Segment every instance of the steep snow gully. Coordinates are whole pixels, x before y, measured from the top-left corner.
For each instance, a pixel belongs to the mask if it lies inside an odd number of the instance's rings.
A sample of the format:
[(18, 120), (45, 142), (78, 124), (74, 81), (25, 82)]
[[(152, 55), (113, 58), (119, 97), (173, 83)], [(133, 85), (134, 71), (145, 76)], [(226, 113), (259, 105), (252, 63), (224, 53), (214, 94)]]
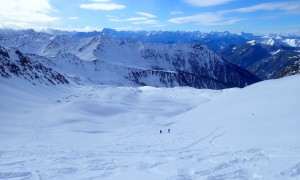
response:
[(207, 179), (211, 180), (224, 179), (300, 179), (300, 123), (299, 118), (300, 82), (300, 76), (297, 75), (277, 80), (270, 80), (254, 84), (243, 89), (235, 88), (220, 90), (197, 89), (186, 87), (167, 88), (141, 87), (94, 86), (60, 85), (50, 87), (44, 84), (35, 87), (31, 82), (14, 77), (10, 79), (0, 78), (0, 97), (1, 101), (0, 116), (0, 179), (139, 179), (182, 179)]

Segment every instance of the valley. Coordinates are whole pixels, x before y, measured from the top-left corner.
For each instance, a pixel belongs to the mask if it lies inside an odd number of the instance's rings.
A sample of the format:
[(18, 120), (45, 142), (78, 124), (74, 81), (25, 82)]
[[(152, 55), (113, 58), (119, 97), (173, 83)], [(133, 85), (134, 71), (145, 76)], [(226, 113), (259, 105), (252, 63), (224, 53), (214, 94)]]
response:
[[(133, 179), (237, 179), (299, 179), (299, 168), (300, 140), (298, 115), (299, 83), (299, 76), (291, 76), (284, 79), (264, 81), (242, 89), (238, 88), (220, 90), (198, 89), (187, 87), (166, 88), (142, 87), (121, 87), (106, 85), (95, 86), (61, 85), (48, 87), (47, 85), (33, 86), (30, 82), (21, 80), (1, 80), (0, 94), (2, 103), (0, 112), (1, 120), (0, 179)], [(167, 129), (172, 130), (168, 134)]]
[[(271, 40), (265, 41), (265, 37), (258, 37), (250, 34), (210, 33), (198, 34), (179, 32), (155, 32), (142, 36), (134, 36), (142, 32), (119, 32), (103, 29), (101, 33), (51, 34), (31, 30), (19, 31), (0, 31), (0, 98), (1, 102), (0, 115), (0, 179), (108, 179), (159, 179), (176, 180), (199, 179), (215, 180), (222, 179), (254, 179), (295, 180), (300, 178), (300, 137), (298, 111), (300, 85), (299, 66), (299, 54), (296, 40), (281, 39), (280, 46), (273, 47)], [(186, 42), (192, 36), (196, 42)], [(170, 37), (168, 42), (160, 37)], [(125, 39), (128, 37), (139, 37), (136, 39)], [(283, 78), (271, 79), (278, 75)], [(233, 64), (228, 59), (235, 60)]]

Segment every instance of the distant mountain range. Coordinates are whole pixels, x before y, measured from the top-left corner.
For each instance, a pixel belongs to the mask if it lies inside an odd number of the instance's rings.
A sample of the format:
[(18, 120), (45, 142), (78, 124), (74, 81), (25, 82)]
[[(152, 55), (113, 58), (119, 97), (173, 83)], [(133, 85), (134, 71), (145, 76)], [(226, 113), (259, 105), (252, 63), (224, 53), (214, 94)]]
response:
[[(227, 32), (215, 32), (205, 33), (197, 31), (193, 32), (175, 31), (176, 32), (164, 31), (138, 31), (134, 32), (130, 31), (118, 31), (111, 29), (104, 29), (98, 32), (97, 31), (85, 33), (73, 33), (74, 36), (81, 37), (91, 37), (103, 34), (110, 35), (125, 40), (131, 40), (144, 42), (168, 44), (179, 43), (185, 43), (189, 44), (198, 43), (204, 44), (214, 51), (218, 53), (228, 61), (248, 70), (257, 76), (263, 79), (278, 78), (282, 77), (288, 66), (293, 66), (299, 60), (300, 54), (300, 35), (294, 34), (278, 34), (258, 35), (254, 35), (250, 33), (243, 33), (235, 34)], [(299, 71), (293, 71), (293, 73), (300, 73)]]
[(27, 80), (34, 84), (39, 83), (51, 85), (62, 84), (103, 84), (129, 86), (144, 86), (144, 85), (165, 87), (184, 86), (189, 86), (199, 88), (219, 89), (233, 87), (243, 87), (261, 80), (247, 71), (226, 61), (216, 53), (212, 51), (205, 45), (198, 43), (177, 43), (173, 44), (165, 43), (152, 43), (127, 39), (127, 40), (104, 33), (99, 35), (89, 37), (78, 34), (65, 34), (61, 33), (55, 35), (42, 32), (36, 32), (31, 30), (19, 31), (2, 30), (0, 32), (1, 60), (0, 67), (1, 77), (7, 79), (17, 77)]
[[(300, 55), (299, 40), (295, 39), (280, 39), (268, 38), (270, 39), (255, 40), (249, 41), (246, 43), (238, 45), (230, 45), (223, 49), (220, 53), (226, 60), (248, 70), (263, 79), (281, 78), (283, 74), (290, 74), (288, 73), (283, 73), (283, 71), (287, 71), (286, 68), (294, 64), (300, 60)], [(300, 71), (296, 71), (298, 72), (293, 72), (296, 74), (300, 73)]]
[[(68, 81), (72, 82), (75, 78), (77, 83), (119, 84), (126, 85), (179, 86), (190, 86), (200, 88), (210, 88), (241, 87), (258, 81), (259, 79), (247, 72), (229, 63), (232, 63), (251, 72), (262, 79), (278, 78), (300, 73), (298, 65), (300, 61), (300, 36), (295, 34), (273, 34), (262, 36), (245, 33), (234, 34), (227, 32), (217, 32), (205, 33), (197, 31), (193, 32), (176, 31), (172, 32), (166, 31), (118, 31), (111, 29), (105, 29), (101, 31), (85, 32), (69, 32), (49, 29), (42, 32), (37, 32), (33, 30), (20, 30), (0, 29), (0, 45), (3, 53), (16, 51), (34, 62), (39, 62), (43, 59), (41, 63), (46, 68), (54, 69)], [(60, 67), (60, 70), (44, 64), (44, 60), (52, 63), (54, 67)], [(13, 62), (17, 60), (10, 58), (5, 58)], [(2, 73), (5, 67), (2, 62)]]

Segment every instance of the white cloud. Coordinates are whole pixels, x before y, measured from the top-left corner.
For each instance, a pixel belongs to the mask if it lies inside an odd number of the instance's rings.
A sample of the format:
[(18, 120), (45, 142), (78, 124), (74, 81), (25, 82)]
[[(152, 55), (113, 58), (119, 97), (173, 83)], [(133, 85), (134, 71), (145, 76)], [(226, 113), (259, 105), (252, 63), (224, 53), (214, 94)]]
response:
[(232, 1), (234, 0), (185, 0), (188, 4), (199, 7), (201, 7), (214, 6), (224, 4)]
[(281, 10), (285, 11), (289, 13), (300, 13), (300, 1), (289, 1), (291, 2), (287, 2), (269, 3), (263, 3), (255, 5), (242, 8), (232, 9), (234, 10), (220, 11), (223, 13), (237, 12), (240, 13), (247, 13), (261, 11)]
[(149, 13), (141, 12), (135, 12), (135, 14), (136, 14), (150, 18), (155, 18), (158, 17), (154, 15)]
[(112, 17), (108, 16), (110, 17), (109, 20), (115, 22), (130, 22), (135, 25), (143, 24), (154, 25), (160, 25), (160, 24), (157, 20), (153, 19), (151, 19), (144, 17), (133, 17), (125, 19), (119, 19), (115, 17)]
[(119, 18), (117, 16), (107, 15), (106, 16), (107, 18), (112, 19), (114, 18), (115, 19)]
[(36, 26), (46, 25), (48, 23), (52, 23), (60, 19), (60, 18), (49, 15), (54, 12), (58, 11), (52, 7), (49, 2), (49, 0), (1, 0), (0, 13), (0, 26), (2, 27), (19, 28), (33, 28)]
[(136, 17), (122, 18), (114, 16), (108, 15), (105, 16), (109, 19), (108, 20), (115, 22), (129, 22), (134, 25), (160, 25), (160, 21), (159, 23), (156, 19), (157, 16), (149, 13), (137, 11), (138, 12), (133, 12), (136, 14), (141, 16)]
[(155, 25), (159, 24), (158, 21), (152, 19), (148, 19), (150, 20), (138, 21), (133, 22), (133, 24), (150, 24)]
[(141, 27), (137, 27), (129, 26), (127, 27), (115, 27), (114, 29), (118, 31), (136, 31), (145, 30), (145, 29)]
[(125, 19), (120, 19), (117, 17), (112, 16), (112, 18), (110, 15), (109, 19), (110, 21), (117, 22), (123, 22), (138, 21), (144, 21), (149, 19), (145, 17), (133, 17)]
[(93, 0), (93, 2), (103, 2), (101, 3), (106, 2), (110, 2), (110, 0)]
[(180, 24), (193, 22), (198, 23), (204, 25), (230, 25), (242, 20), (243, 19), (233, 18), (229, 18), (231, 19), (224, 18), (222, 14), (215, 13), (217, 14), (209, 13), (205, 13), (203, 14), (199, 14), (191, 16), (177, 17), (179, 18), (173, 18), (167, 21), (169, 22), (177, 24)]
[(74, 16), (72, 17), (67, 18), (70, 20), (78, 20), (79, 18)]
[(106, 11), (113, 10), (117, 10), (124, 9), (127, 7), (124, 5), (113, 3), (109, 0), (94, 0), (90, 3), (82, 4), (81, 3), (80, 8), (84, 9), (95, 10), (108, 10)]
[[(262, 11), (268, 11), (281, 10), (291, 14), (300, 14), (300, 1), (290, 1), (288, 2), (267, 3), (263, 3), (251, 6), (240, 8), (214, 12), (216, 13), (204, 13), (190, 16), (186, 16), (175, 18), (169, 19), (168, 22), (175, 23), (175, 24), (192, 23), (198, 23), (204, 25), (231, 25), (243, 20), (245, 19), (237, 18), (230, 18), (224, 17), (230, 13), (248, 13)], [(203, 6), (208, 5), (210, 1), (209, 2), (205, 0), (201, 1), (202, 0), (185, 0), (192, 4), (199, 6)], [(218, 1), (214, 1), (214, 3), (221, 2), (220, 0), (216, 0)]]
[[(89, 26), (83, 27), (75, 27), (69, 26), (67, 27), (52, 27), (51, 29), (64, 31), (68, 31), (73, 32), (71, 31), (84, 32), (100, 31), (104, 28), (98, 27), (93, 27)], [(50, 28), (48, 27), (43, 27), (36, 30), (46, 31)]]
[(128, 18), (123, 21), (140, 21), (147, 20), (147, 18), (143, 17), (135, 17), (131, 18)]
[(171, 14), (169, 15), (179, 15), (184, 13), (181, 11), (173, 11), (169, 13)]
[(137, 21), (148, 20), (148, 18), (142, 17), (131, 17), (133, 18), (128, 18), (123, 21)]

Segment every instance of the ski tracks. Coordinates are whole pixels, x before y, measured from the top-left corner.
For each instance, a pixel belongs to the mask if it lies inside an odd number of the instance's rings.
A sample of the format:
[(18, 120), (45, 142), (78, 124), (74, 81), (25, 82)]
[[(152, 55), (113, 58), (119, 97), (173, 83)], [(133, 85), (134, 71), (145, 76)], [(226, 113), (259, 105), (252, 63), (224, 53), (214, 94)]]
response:
[(206, 135), (193, 132), (187, 133), (174, 131), (170, 133), (158, 134), (151, 135), (148, 131), (137, 131), (137, 134), (129, 139), (121, 139), (117, 136), (115, 142), (111, 144), (104, 144), (99, 147), (90, 149), (78, 148), (73, 148), (60, 150), (54, 147), (49, 147), (43, 146), (32, 148), (25, 148), (14, 150), (2, 150), (0, 155), (0, 179), (111, 179), (122, 179), (122, 174), (130, 172), (137, 174), (144, 174), (148, 177), (161, 177), (161, 179), (177, 180), (200, 179), (216, 180), (221, 179), (295, 179), (299, 178), (300, 172), (300, 164), (299, 159), (293, 164), (288, 164), (282, 167), (277, 167), (278, 173), (274, 174), (269, 170), (273, 167), (272, 162), (281, 160), (287, 157), (297, 159), (299, 153), (299, 149), (289, 150), (276, 150), (248, 149), (238, 150), (222, 147), (215, 144), (216, 139), (220, 138), (226, 133), (220, 128), (216, 128), (210, 131), (207, 131)]

